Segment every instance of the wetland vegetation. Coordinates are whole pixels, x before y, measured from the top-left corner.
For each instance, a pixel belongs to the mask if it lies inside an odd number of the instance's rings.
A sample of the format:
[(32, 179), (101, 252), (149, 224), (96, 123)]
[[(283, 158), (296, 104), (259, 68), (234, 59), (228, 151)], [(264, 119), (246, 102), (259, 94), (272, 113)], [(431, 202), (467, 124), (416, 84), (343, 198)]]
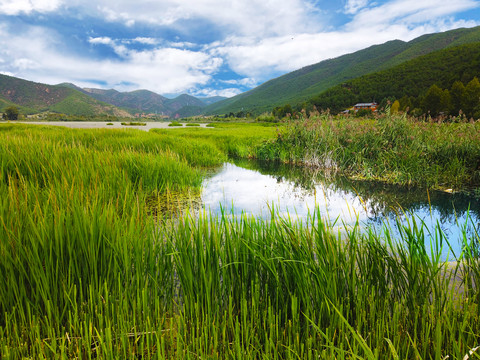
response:
[(464, 190), (477, 188), (480, 182), (480, 122), (445, 123), (434, 121), (418, 121), (402, 115), (394, 116), (381, 116), (376, 119), (344, 117), (334, 117), (328, 114), (317, 114), (294, 120), (278, 132), (276, 139), (266, 143), (257, 152), (259, 157), (309, 165), (344, 173), (357, 178), (378, 180), (389, 183), (425, 186), (429, 188)]
[(450, 263), (441, 259), (442, 248), (450, 246), (441, 229), (427, 229), (413, 218), (406, 224), (397, 222), (398, 238), (387, 228), (381, 233), (361, 231), (358, 223), (339, 231), (334, 218), (331, 222), (314, 209), (305, 223), (296, 222), (273, 211), (267, 220), (245, 215), (231, 216), (226, 212), (215, 215), (205, 212), (171, 218), (164, 216), (161, 205), (171, 196), (198, 191), (208, 171), (233, 158), (260, 158), (322, 166), (363, 178), (447, 188), (470, 188), (478, 182), (478, 169), (470, 163), (478, 158), (477, 124), (446, 124), (412, 123), (403, 117), (372, 120), (354, 120), (320, 115), (287, 124), (213, 124), (213, 128), (156, 129), (151, 131), (107, 129), (86, 130), (16, 124), (0, 124), (0, 328), (0, 350), (3, 358), (70, 358), (183, 359), (187, 358), (364, 359), (462, 359), (471, 351), (470, 359), (478, 355), (474, 349), (480, 344), (478, 235), (463, 233), (463, 251)]

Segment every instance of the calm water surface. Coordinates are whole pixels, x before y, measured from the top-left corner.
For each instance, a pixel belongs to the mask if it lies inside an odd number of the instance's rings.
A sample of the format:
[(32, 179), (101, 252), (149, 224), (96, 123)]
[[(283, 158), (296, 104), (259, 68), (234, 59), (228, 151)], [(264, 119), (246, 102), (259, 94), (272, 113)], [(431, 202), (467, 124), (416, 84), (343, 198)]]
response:
[[(305, 169), (278, 164), (242, 161), (236, 164), (227, 163), (204, 181), (201, 197), (204, 208), (217, 215), (223, 210), (230, 214), (239, 215), (243, 213), (266, 219), (270, 219), (270, 209), (275, 208), (277, 214), (300, 220), (304, 222), (316, 207), (324, 218), (337, 223), (340, 228), (355, 224), (358, 218), (363, 228), (372, 227), (379, 233), (384, 226), (389, 226), (393, 233), (399, 235), (395, 225), (397, 221), (424, 224), (424, 230), (428, 238), (435, 238), (435, 231), (441, 229), (447, 238), (455, 254), (459, 255), (461, 251), (461, 240), (464, 227), (469, 237), (474, 237), (479, 224), (480, 214), (480, 202), (472, 197), (435, 191), (428, 192), (424, 189), (400, 187), (365, 181), (353, 181), (340, 177), (327, 177), (320, 172), (316, 173)], [(446, 245), (442, 253), (443, 258), (452, 258)]]

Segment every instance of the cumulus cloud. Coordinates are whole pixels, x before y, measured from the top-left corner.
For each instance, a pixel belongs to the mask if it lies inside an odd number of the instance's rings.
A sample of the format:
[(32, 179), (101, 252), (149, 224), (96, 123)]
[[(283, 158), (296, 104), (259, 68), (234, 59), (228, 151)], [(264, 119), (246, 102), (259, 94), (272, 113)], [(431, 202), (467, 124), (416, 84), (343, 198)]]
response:
[(63, 2), (60, 0), (0, 0), (0, 14), (13, 15), (17, 15), (21, 13), (27, 13), (36, 12), (43, 13), (50, 12), (54, 11), (58, 9)]

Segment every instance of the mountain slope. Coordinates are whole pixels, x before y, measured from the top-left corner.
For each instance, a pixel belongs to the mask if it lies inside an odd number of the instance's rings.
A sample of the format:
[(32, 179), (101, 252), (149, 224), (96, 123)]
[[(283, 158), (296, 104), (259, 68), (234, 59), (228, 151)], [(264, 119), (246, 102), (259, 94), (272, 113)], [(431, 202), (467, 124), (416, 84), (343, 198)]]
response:
[(79, 91), (72, 88), (57, 85), (53, 86), (29, 81), (18, 78), (0, 74), (0, 105), (3, 109), (6, 104), (18, 106), (24, 113), (31, 113), (49, 111), (59, 112), (71, 115), (81, 115), (85, 116), (102, 115), (130, 116), (128, 113), (109, 104), (103, 103), (88, 96)]
[(301, 103), (326, 90), (345, 81), (377, 71), (387, 69), (412, 59), (441, 49), (480, 41), (480, 27), (465, 29), (460, 29), (434, 34), (425, 35), (408, 42), (397, 40), (390, 41), (381, 45), (375, 45), (363, 50), (308, 66), (267, 82), (249, 91), (208, 106), (204, 112), (208, 114), (219, 114), (244, 110), (258, 114), (264, 111), (270, 111), (273, 107), (289, 103), (293, 105)]
[(455, 81), (459, 80), (466, 84), (476, 76), (480, 78), (480, 42), (475, 43), (436, 51), (403, 63), (392, 68), (363, 76), (343, 83), (329, 89), (313, 98), (310, 102), (319, 108), (324, 109), (328, 108), (334, 112), (341, 111), (355, 103), (375, 100), (380, 101), (385, 98), (391, 97), (399, 99), (405, 96), (417, 97), (423, 95), (434, 83), (441, 88), (450, 88)]
[(86, 88), (82, 90), (87, 94), (96, 99), (117, 106), (132, 109), (132, 112), (155, 113), (164, 114), (166, 111), (166, 103), (168, 99), (151, 91), (145, 90), (138, 90), (130, 92), (120, 92), (112, 89), (108, 90), (98, 89), (92, 89)]
[[(130, 92), (119, 92), (113, 89), (107, 90), (86, 88), (79, 90), (98, 100), (123, 108), (131, 109), (132, 113), (136, 112), (143, 113), (153, 113), (161, 115), (174, 116), (184, 107), (197, 109), (194, 113), (199, 114), (206, 105), (225, 99), (220, 97), (201, 99), (185, 94), (180, 95), (176, 98), (170, 99), (156, 93), (146, 90), (138, 90)], [(70, 83), (69, 86), (75, 86)]]

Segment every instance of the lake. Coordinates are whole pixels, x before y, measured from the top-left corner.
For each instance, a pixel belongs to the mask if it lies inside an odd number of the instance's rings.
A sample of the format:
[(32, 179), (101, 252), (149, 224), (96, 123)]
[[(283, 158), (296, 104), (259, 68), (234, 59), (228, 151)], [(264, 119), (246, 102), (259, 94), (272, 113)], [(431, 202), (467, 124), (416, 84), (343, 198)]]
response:
[[(305, 221), (315, 208), (319, 210), (322, 217), (335, 224), (341, 229), (356, 224), (358, 220), (364, 230), (369, 227), (382, 234), (384, 226), (388, 225), (394, 235), (398, 235), (398, 230), (395, 225), (398, 219), (402, 224), (415, 221), (418, 225), (423, 224), (428, 238), (435, 239), (435, 230), (441, 230), (448, 240), (455, 254), (460, 255), (463, 232), (471, 236), (475, 236), (480, 217), (480, 202), (473, 197), (467, 195), (389, 185), (371, 181), (355, 181), (339, 176), (328, 176), (322, 172), (280, 164), (245, 161), (234, 163), (227, 163), (213, 172), (204, 180), (201, 201), (204, 208), (215, 214), (220, 214), (222, 210), (231, 215), (245, 214), (266, 219), (270, 218), (270, 208), (275, 208), (277, 215), (288, 216), (294, 220)], [(445, 259), (452, 259), (446, 245), (441, 255)]]

